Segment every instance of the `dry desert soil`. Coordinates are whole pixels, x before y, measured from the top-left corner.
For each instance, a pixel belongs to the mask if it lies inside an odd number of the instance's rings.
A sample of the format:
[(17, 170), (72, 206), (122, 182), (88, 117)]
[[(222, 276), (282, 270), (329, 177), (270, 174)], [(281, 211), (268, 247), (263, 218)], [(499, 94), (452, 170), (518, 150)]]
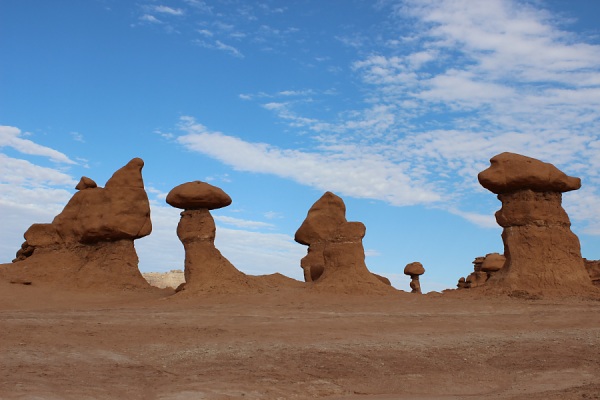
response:
[(334, 295), (286, 288), (263, 293), (173, 295), (170, 289), (100, 293), (72, 292), (29, 285), (1, 283), (0, 288), (0, 399), (316, 399), (600, 399), (600, 301), (587, 299), (531, 299), (504, 297), (483, 297), (464, 292), (418, 295), (401, 292), (388, 295)]

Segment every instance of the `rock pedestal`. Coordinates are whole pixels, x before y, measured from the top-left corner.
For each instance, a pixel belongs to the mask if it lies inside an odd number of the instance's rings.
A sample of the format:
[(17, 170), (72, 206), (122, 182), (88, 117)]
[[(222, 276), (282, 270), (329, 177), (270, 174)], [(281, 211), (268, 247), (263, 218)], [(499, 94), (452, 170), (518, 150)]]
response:
[(404, 274), (410, 276), (411, 280), (410, 285), (411, 293), (415, 293), (420, 294), (422, 293), (420, 284), (419, 277), (425, 273), (425, 270), (422, 264), (418, 262), (413, 262), (408, 264), (407, 264), (404, 270)]
[(76, 288), (145, 288), (149, 287), (138, 269), (138, 260), (133, 241), (151, 233), (150, 208), (141, 173), (144, 163), (140, 158), (134, 158), (126, 165), (114, 173), (102, 189), (91, 179), (83, 176), (76, 188), (78, 190), (63, 209), (50, 224), (33, 224), (24, 234), (25, 240), (12, 265), (0, 269), (0, 274), (6, 275), (11, 280), (20, 280), (29, 281), (33, 283), (44, 282)]
[(497, 223), (504, 228), (502, 235), (506, 260), (505, 266), (492, 277), (488, 282), (508, 290), (516, 290), (539, 294), (545, 292), (558, 292), (566, 294), (578, 294), (593, 287), (583, 265), (578, 237), (570, 230), (570, 221), (561, 204), (562, 192), (579, 189), (581, 185), (579, 178), (569, 177), (552, 165), (535, 159), (512, 153), (503, 153), (492, 158), (490, 167), (478, 175), (479, 181), (484, 187), (498, 195), (498, 199), (502, 202), (502, 207), (496, 214)]
[(195, 181), (182, 184), (171, 190), (166, 199), (167, 203), (177, 208), (182, 208), (181, 218), (177, 228), (177, 234), (185, 249), (185, 262), (184, 266), (185, 290), (223, 288), (240, 284), (244, 284), (246, 275), (234, 267), (220, 252), (215, 246), (216, 226), (210, 210), (225, 207), (231, 204), (231, 198), (219, 188), (200, 181)]

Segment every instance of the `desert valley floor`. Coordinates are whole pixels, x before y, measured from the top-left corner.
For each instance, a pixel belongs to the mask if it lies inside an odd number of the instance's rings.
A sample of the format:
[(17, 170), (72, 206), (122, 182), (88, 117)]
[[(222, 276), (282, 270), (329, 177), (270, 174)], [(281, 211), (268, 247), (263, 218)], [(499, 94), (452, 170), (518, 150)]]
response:
[(278, 289), (263, 293), (173, 295), (169, 289), (99, 293), (71, 292), (27, 285), (0, 283), (0, 399), (304, 399), (600, 399), (600, 301), (591, 299), (533, 299), (477, 295), (473, 292), (459, 291), (421, 295), (399, 292), (386, 295), (333, 295), (292, 288)]

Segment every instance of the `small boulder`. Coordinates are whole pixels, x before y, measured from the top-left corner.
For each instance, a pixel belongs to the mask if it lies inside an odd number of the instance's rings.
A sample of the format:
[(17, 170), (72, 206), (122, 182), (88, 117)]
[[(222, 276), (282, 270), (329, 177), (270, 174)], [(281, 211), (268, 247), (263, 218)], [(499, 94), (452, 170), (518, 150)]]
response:
[(96, 182), (90, 178), (86, 177), (87, 176), (82, 176), (79, 182), (74, 189), (78, 190), (82, 190), (92, 188), (96, 188), (97, 186)]

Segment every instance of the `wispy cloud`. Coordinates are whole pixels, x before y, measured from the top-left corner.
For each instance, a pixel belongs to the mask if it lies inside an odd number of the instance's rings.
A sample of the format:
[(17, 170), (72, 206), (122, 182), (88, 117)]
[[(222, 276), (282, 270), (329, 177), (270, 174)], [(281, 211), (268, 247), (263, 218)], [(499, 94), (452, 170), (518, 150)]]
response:
[(152, 10), (158, 13), (160, 13), (175, 16), (179, 16), (184, 15), (184, 11), (182, 9), (178, 8), (174, 8), (162, 5), (152, 6)]
[[(212, 3), (208, 5), (206, 1), (194, 0), (183, 0), (177, 7), (160, 4), (142, 4), (138, 6), (139, 12), (137, 20), (132, 26), (149, 25), (162, 26), (167, 33), (177, 33), (190, 42), (207, 49), (221, 50), (239, 59), (245, 57), (240, 47), (252, 46), (252, 48), (270, 52), (285, 47), (289, 39), (299, 33), (299, 29), (292, 26), (285, 26), (281, 28), (272, 25), (274, 21), (277, 26), (281, 25), (281, 21), (275, 18), (288, 10), (283, 7), (272, 7), (264, 3)], [(235, 46), (230, 43), (235, 42)]]
[(78, 132), (71, 132), (70, 135), (72, 136), (73, 140), (80, 142), (85, 142), (84, 138), (82, 134)]
[(258, 221), (247, 220), (233, 217), (220, 215), (213, 216), (216, 221), (217, 221), (223, 224), (234, 226), (239, 228), (254, 229), (269, 229), (274, 228), (274, 225), (269, 223)]
[(345, 152), (305, 152), (289, 149), (283, 149), (263, 143), (250, 143), (238, 138), (210, 131), (191, 117), (182, 117), (179, 127), (185, 133), (177, 138), (178, 142), (187, 148), (215, 158), (239, 170), (272, 174), (291, 179), (303, 184), (323, 190), (330, 190), (360, 198), (370, 198), (383, 200), (395, 205), (405, 205), (439, 201), (439, 195), (425, 183), (409, 179), (402, 165), (395, 164), (376, 154), (363, 153), (359, 147), (347, 148)]
[(224, 43), (219, 40), (215, 41), (214, 45), (216, 49), (224, 51), (234, 56), (239, 58), (243, 58), (244, 57), (242, 53), (236, 48), (233, 46)]
[(239, 58), (244, 58), (244, 55), (238, 49), (233, 46), (224, 43), (219, 40), (211, 41), (211, 42), (204, 40), (196, 39), (198, 40), (194, 40), (194, 43), (199, 46), (204, 48), (220, 50), (233, 56)]
[(70, 176), (53, 168), (43, 167), (22, 159), (12, 158), (4, 154), (0, 153), (0, 182), (3, 183), (33, 186), (58, 185), (75, 185), (77, 182)]
[(140, 21), (149, 23), (158, 24), (162, 24), (163, 22), (154, 16), (150, 14), (144, 14), (139, 17), (139, 19)]
[(0, 126), (0, 147), (10, 147), (24, 154), (48, 157), (55, 162), (70, 164), (77, 164), (64, 154), (58, 151), (45, 146), (40, 145), (28, 139), (22, 138), (23, 134), (20, 129), (10, 126)]
[[(211, 156), (237, 169), (279, 175), (319, 189), (335, 190), (347, 195), (379, 199), (394, 204), (435, 204), (480, 226), (491, 226), (495, 204), (492, 196), (480, 187), (476, 179), (477, 173), (487, 167), (489, 158), (503, 151), (517, 152), (553, 163), (566, 172), (584, 178), (584, 188), (574, 201), (565, 200), (572, 214), (590, 233), (600, 231), (600, 216), (590, 204), (600, 203), (600, 54), (600, 47), (564, 30), (562, 22), (550, 13), (531, 4), (510, 0), (493, 0), (475, 4), (469, 0), (435, 1), (408, 0), (400, 2), (382, 2), (379, 7), (389, 7), (390, 25), (399, 27), (397, 32), (367, 37), (358, 32), (354, 37), (339, 37), (341, 42), (358, 49), (368, 42), (374, 51), (364, 56), (359, 49), (356, 58), (349, 66), (365, 95), (365, 106), (326, 115), (291, 96), (316, 97), (318, 93), (295, 90), (239, 95), (244, 100), (272, 100), (259, 104), (300, 134), (312, 133), (312, 150), (302, 151), (283, 149), (267, 144), (254, 143), (206, 129), (191, 119), (183, 120), (181, 127), (186, 133), (177, 140), (187, 147)], [(219, 145), (237, 148), (235, 159), (218, 149)], [(321, 95), (320, 104), (328, 104)]]

